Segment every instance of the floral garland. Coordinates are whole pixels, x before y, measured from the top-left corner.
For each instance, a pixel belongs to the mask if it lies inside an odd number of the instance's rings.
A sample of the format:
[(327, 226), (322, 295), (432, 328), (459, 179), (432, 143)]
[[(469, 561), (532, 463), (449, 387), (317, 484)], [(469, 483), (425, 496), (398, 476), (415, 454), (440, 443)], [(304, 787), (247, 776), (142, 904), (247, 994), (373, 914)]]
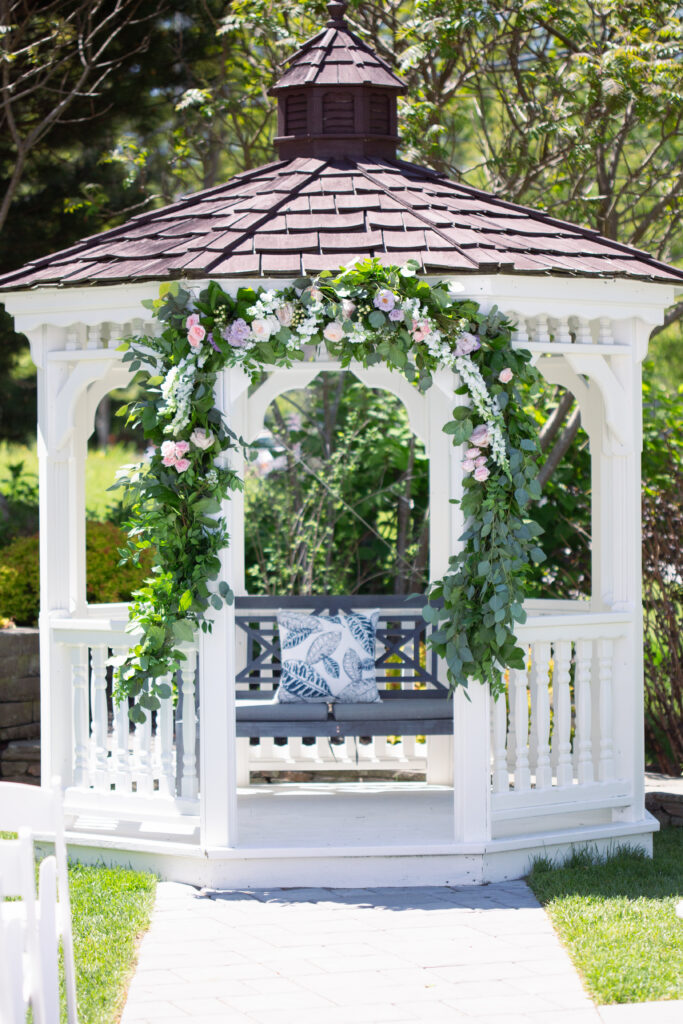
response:
[(469, 678), (490, 683), (495, 694), (502, 690), (501, 673), (504, 666), (523, 667), (524, 653), (514, 640), (515, 623), (524, 621), (524, 583), (530, 563), (544, 558), (535, 540), (542, 530), (525, 513), (531, 499), (540, 497), (534, 422), (524, 412), (518, 384), (534, 386), (537, 378), (528, 353), (510, 348), (510, 325), (495, 308), (485, 316), (474, 302), (458, 299), (445, 281), (431, 286), (417, 275), (413, 260), (398, 269), (369, 259), (335, 275), (325, 271), (313, 281), (304, 277), (279, 290), (239, 288), (233, 297), (213, 281), (197, 297), (175, 283), (163, 287), (160, 299), (147, 304), (165, 327), (159, 337), (137, 337), (123, 344), (131, 372), (146, 371), (143, 397), (127, 409), (129, 422), (141, 425), (150, 443), (146, 462), (129, 469), (123, 480), (129, 505), (128, 546), (121, 559), (137, 561), (145, 548), (156, 548), (155, 573), (134, 596), (128, 629), (142, 636), (126, 656), (116, 659), (116, 699), (134, 698), (129, 715), (139, 722), (171, 692), (170, 679), (183, 657), (182, 644), (193, 641), (197, 629), (211, 630), (210, 608), (219, 609), (234, 599), (227, 581), (212, 585), (220, 573), (219, 551), (229, 543), (226, 524), (219, 516), (222, 499), (243, 485), (228, 463), (229, 453), (241, 444), (214, 404), (214, 385), (222, 368), (240, 366), (256, 381), (267, 367), (288, 366), (312, 356), (319, 345), (346, 368), (353, 360), (367, 366), (381, 362), (400, 372), (424, 393), (438, 368), (453, 368), (461, 383), (456, 393), (466, 397), (444, 428), (455, 446), (464, 446), (464, 493), (460, 503), (468, 521), (461, 552), (451, 557), (446, 577), (430, 588), (425, 616), (434, 626), (429, 643), (445, 658), (450, 686), (467, 686)]

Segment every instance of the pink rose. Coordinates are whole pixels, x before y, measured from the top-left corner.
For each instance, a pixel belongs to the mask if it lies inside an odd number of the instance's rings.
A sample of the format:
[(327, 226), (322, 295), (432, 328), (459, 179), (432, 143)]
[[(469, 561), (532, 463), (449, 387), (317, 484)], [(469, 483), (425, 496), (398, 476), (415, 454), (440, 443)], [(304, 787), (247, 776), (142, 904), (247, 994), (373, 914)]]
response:
[(465, 459), (462, 463), (463, 470), (466, 472), (473, 472), (475, 469), (475, 462), (470, 459)]
[(175, 457), (175, 443), (171, 440), (167, 440), (162, 442), (160, 450), (163, 458)]
[(513, 378), (514, 374), (510, 368), (504, 368), (498, 376), (498, 380), (503, 384), (509, 383)]
[(199, 324), (193, 324), (188, 331), (188, 340), (191, 347), (198, 348), (205, 337), (206, 333), (205, 329)]
[(468, 460), (473, 460), (480, 456), (480, 450), (475, 447), (469, 447), (465, 453), (465, 458)]
[(332, 343), (336, 343), (340, 342), (344, 334), (342, 325), (337, 321), (332, 321), (326, 325), (323, 331), (324, 337)]
[(475, 469), (473, 476), (477, 482), (485, 482), (490, 475), (489, 469), (485, 466), (480, 466)]
[(176, 463), (176, 459), (174, 454), (164, 456), (162, 460), (162, 464), (167, 467), (173, 467)]
[(481, 465), (486, 465), (487, 460), (485, 456), (482, 455), (475, 459), (475, 466), (478, 467), (483, 466)]
[(178, 473), (186, 471), (190, 466), (190, 460), (182, 458), (175, 462), (175, 467)]
[(431, 326), (428, 320), (423, 320), (414, 324), (412, 332), (415, 342), (420, 343), (431, 333)]
[(485, 447), (489, 445), (490, 439), (488, 427), (484, 424), (483, 424), (476, 427), (470, 436), (469, 441), (470, 444), (478, 447)]
[(186, 322), (185, 326), (188, 331), (194, 326), (199, 325), (200, 319), (198, 314), (195, 313), (188, 316)]
[(176, 455), (180, 457), (184, 455), (189, 451), (190, 447), (189, 442), (182, 440), (175, 443), (175, 447)]

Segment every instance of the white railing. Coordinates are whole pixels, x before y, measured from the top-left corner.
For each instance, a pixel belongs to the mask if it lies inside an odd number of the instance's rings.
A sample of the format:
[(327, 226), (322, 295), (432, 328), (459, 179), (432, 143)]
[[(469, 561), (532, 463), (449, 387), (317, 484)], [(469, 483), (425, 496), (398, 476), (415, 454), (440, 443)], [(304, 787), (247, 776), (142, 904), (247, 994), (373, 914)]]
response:
[[(504, 830), (524, 830), (526, 819), (558, 812), (627, 806), (632, 796), (629, 781), (619, 776), (615, 754), (620, 680), (629, 667), (626, 657), (633, 618), (625, 613), (591, 613), (579, 602), (529, 602), (529, 620), (517, 630), (520, 643), (527, 652), (526, 667), (508, 672), (507, 692), (490, 706), (492, 822), (507, 823)], [(108, 658), (128, 648), (132, 638), (124, 631), (121, 610), (116, 621), (93, 617), (89, 619), (55, 619), (50, 627), (52, 643), (62, 649), (71, 705), (71, 790), (79, 795), (79, 806), (117, 808), (125, 814), (196, 814), (198, 809), (198, 712), (196, 704), (196, 650), (191, 648), (176, 681), (175, 693), (142, 724), (131, 724), (126, 706), (113, 703)], [(299, 737), (282, 742), (262, 737), (256, 745), (239, 739), (240, 783), (246, 783), (245, 771), (369, 770), (428, 771), (429, 739), (376, 737), (332, 743), (325, 738), (309, 740)]]
[(511, 821), (520, 814), (547, 814), (551, 809), (614, 806), (628, 802), (629, 784), (617, 778), (614, 753), (615, 733), (614, 695), (618, 646), (628, 639), (632, 619), (624, 613), (579, 613), (552, 615), (547, 612), (530, 618), (518, 631), (519, 642), (527, 652), (526, 667), (507, 672), (507, 692), (491, 704), (491, 742), (492, 818)]
[[(144, 723), (132, 723), (128, 715), (128, 702), (117, 704), (112, 695), (112, 672), (108, 664), (111, 657), (123, 654), (130, 647), (131, 637), (116, 623), (92, 619), (57, 621), (52, 628), (52, 639), (64, 651), (71, 698), (72, 766), (70, 790), (81, 795), (89, 794), (91, 807), (104, 806), (101, 799), (106, 795), (106, 807), (151, 808), (158, 812), (197, 813), (199, 787), (197, 760), (198, 726), (195, 686), (197, 650), (190, 646), (185, 647), (186, 660), (179, 671), (171, 696), (163, 700), (159, 709), (148, 713)], [(174, 681), (169, 678), (162, 681), (170, 684)]]

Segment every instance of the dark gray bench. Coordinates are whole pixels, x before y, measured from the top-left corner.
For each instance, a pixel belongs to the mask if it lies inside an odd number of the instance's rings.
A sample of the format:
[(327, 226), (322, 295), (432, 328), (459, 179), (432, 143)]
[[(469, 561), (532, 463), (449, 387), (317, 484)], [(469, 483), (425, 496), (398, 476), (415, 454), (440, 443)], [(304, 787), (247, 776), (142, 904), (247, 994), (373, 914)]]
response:
[[(423, 646), (430, 627), (423, 618), (424, 597), (408, 598), (385, 596), (323, 597), (248, 597), (236, 598), (237, 654), (237, 736), (253, 738), (268, 737), (340, 737), (398, 735), (447, 735), (452, 733), (452, 705), (448, 697), (448, 688), (438, 679), (438, 656)], [(376, 676), (381, 703), (368, 704), (318, 703), (277, 703), (274, 699), (280, 676), (280, 654), (277, 630), (277, 611), (281, 609), (330, 614), (380, 608), (377, 632)]]

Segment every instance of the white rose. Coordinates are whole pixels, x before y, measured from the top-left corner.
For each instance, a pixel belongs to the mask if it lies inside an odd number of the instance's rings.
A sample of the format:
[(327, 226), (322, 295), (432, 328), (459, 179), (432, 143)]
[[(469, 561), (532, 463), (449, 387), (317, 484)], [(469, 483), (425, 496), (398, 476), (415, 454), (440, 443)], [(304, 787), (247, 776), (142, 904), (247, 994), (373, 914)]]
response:
[(294, 304), (287, 302), (279, 306), (275, 311), (277, 319), (280, 325), (288, 327), (291, 325), (294, 313)]
[(194, 445), (203, 450), (206, 450), (214, 444), (214, 436), (212, 432), (208, 432), (203, 428), (197, 427), (190, 436), (190, 440)]
[(270, 319), (255, 319), (251, 325), (251, 330), (254, 337), (259, 341), (265, 342), (269, 339), (273, 329)]
[(337, 321), (332, 321), (326, 325), (323, 331), (324, 337), (331, 342), (338, 343), (343, 337), (344, 333), (342, 325)]

